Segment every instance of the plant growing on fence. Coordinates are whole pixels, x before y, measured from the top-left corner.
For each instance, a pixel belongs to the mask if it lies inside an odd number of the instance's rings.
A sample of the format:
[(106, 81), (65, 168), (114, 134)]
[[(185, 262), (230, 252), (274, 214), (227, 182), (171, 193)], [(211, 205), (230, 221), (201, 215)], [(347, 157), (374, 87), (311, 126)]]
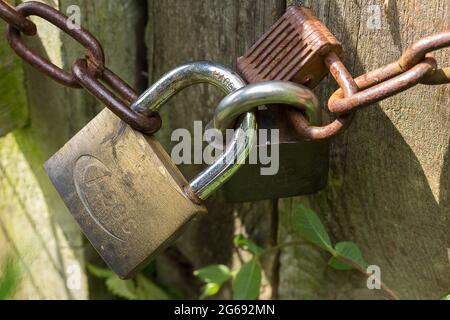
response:
[[(195, 271), (194, 274), (205, 283), (200, 298), (203, 299), (213, 296), (218, 293), (225, 283), (232, 280), (233, 298), (251, 300), (258, 298), (261, 286), (262, 270), (260, 264), (260, 258), (264, 255), (276, 253), (287, 247), (309, 244), (327, 251), (331, 254), (328, 265), (337, 270), (356, 270), (368, 277), (372, 275), (366, 271), (369, 265), (366, 261), (358, 245), (350, 241), (342, 241), (333, 246), (329, 236), (325, 228), (317, 214), (312, 210), (301, 205), (295, 213), (294, 211), (293, 224), (294, 228), (305, 239), (281, 244), (275, 247), (264, 249), (260, 247), (250, 240), (241, 235), (235, 238), (235, 245), (238, 249), (247, 251), (252, 254), (252, 258), (241, 266), (239, 270), (230, 270), (226, 265), (212, 265)], [(399, 299), (381, 280), (377, 280), (381, 288), (390, 299)]]

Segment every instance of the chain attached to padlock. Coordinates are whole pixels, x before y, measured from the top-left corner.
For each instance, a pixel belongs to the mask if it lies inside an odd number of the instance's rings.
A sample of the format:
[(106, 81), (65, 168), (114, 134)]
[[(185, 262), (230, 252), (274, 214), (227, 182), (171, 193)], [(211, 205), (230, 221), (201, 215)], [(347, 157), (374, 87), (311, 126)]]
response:
[[(5, 1), (0, 0), (0, 17), (8, 23), (7, 32), (7, 38), (12, 48), (21, 58), (41, 72), (58, 82), (68, 87), (75, 88), (85, 88), (95, 96), (120, 118), (135, 129), (150, 134), (157, 132), (161, 126), (161, 120), (158, 114), (144, 115), (132, 111), (127, 105), (138, 98), (136, 92), (123, 80), (105, 66), (105, 59), (102, 46), (96, 38), (88, 31), (83, 28), (69, 28), (66, 16), (59, 11), (43, 3), (32, 1), (23, 3), (14, 8)], [(28, 36), (33, 36), (37, 34), (37, 26), (30, 20), (26, 18), (30, 16), (37, 16), (51, 23), (69, 35), (87, 49), (86, 58), (78, 61), (74, 64), (71, 72), (63, 70), (38, 54), (22, 40), (21, 32)], [(104, 86), (99, 79), (105, 82), (111, 89), (120, 94), (120, 98)]]
[[(411, 46), (398, 61), (353, 79), (341, 60), (342, 45), (309, 9), (291, 6), (281, 18), (238, 62), (238, 69), (249, 85), (236, 73), (218, 64), (199, 62), (183, 65), (171, 71), (140, 96), (124, 81), (105, 66), (105, 59), (102, 47), (95, 37), (83, 28), (70, 29), (67, 25), (67, 17), (46, 4), (30, 1), (13, 8), (5, 0), (0, 0), (0, 17), (8, 23), (7, 37), (11, 46), (19, 56), (43, 73), (64, 85), (73, 88), (85, 88), (108, 107), (97, 116), (46, 163), (45, 167), (53, 183), (85, 234), (109, 266), (123, 278), (131, 277), (174, 240), (177, 235), (199, 214), (207, 212), (201, 202), (224, 184), (226, 193), (231, 201), (247, 201), (285, 197), (316, 192), (325, 187), (328, 172), (329, 140), (348, 126), (355, 110), (385, 99), (419, 84), (450, 84), (450, 68), (438, 69), (431, 52), (450, 46), (450, 30), (421, 39)], [(162, 122), (157, 112), (174, 94), (193, 84), (207, 82), (219, 88), (227, 95), (218, 105), (210, 125), (220, 130), (237, 127), (232, 140), (218, 159), (190, 182), (185, 179), (152, 134), (159, 130)], [(86, 58), (78, 60), (69, 71), (62, 70), (39, 55), (23, 41), (22, 34), (33, 37), (37, 32), (36, 25), (27, 17), (37, 15), (58, 27), (85, 47), (87, 51)], [(252, 148), (265, 149), (271, 144), (280, 144), (280, 172), (265, 179), (259, 173), (259, 166), (242, 165)], [(315, 87), (330, 72), (340, 87), (328, 100), (328, 110), (337, 116), (330, 124), (322, 125), (321, 107), (311, 88)], [(280, 129), (280, 142), (271, 141), (255, 144), (256, 136), (252, 134), (257, 129)], [(267, 110), (255, 110), (260, 105), (268, 105)], [(248, 194), (250, 184), (254, 195)]]
[[(169, 156), (155, 138), (143, 135), (131, 129), (112, 114), (108, 109), (97, 116), (46, 163), (45, 167), (53, 183), (73, 215), (92, 244), (111, 268), (123, 278), (127, 278), (135, 274), (152, 257), (165, 248), (187, 223), (201, 212), (207, 212), (202, 203), (214, 190), (218, 188), (239, 168), (241, 160), (246, 157), (253, 142), (253, 136), (248, 137), (236, 149), (237, 141), (241, 141), (240, 135), (251, 129), (256, 130), (254, 115), (250, 111), (240, 122), (241, 130), (236, 131), (235, 137), (222, 157), (189, 184), (173, 163)], [(172, 96), (186, 87), (195, 83), (210, 83), (217, 86), (227, 94), (246, 85), (244, 81), (235, 73), (220, 65), (204, 62), (198, 62), (179, 67), (165, 75), (138, 99), (134, 109), (140, 109), (141, 103), (151, 104), (149, 108), (141, 108), (146, 113), (154, 106), (158, 108)], [(230, 80), (228, 84), (218, 81), (218, 73)], [(230, 161), (223, 160), (231, 153)]]
[[(340, 59), (342, 47), (332, 34), (310, 10), (304, 7), (290, 6), (286, 12), (258, 42), (238, 62), (238, 69), (249, 83), (270, 80), (284, 80), (293, 81), (311, 88), (317, 85), (326, 74), (328, 69), (340, 87), (329, 99), (328, 107), (330, 111), (339, 115), (336, 121), (323, 127), (311, 126), (304, 119), (297, 122), (297, 128), (304, 137), (313, 140), (330, 138), (343, 130), (351, 118), (348, 112), (378, 102), (408, 89), (418, 84), (436, 85), (450, 83), (450, 67), (439, 69), (431, 52), (450, 46), (450, 30), (442, 32), (420, 39), (407, 49), (398, 61), (362, 75), (354, 79), (345, 67)], [(43, 73), (64, 85), (75, 88), (85, 87), (117, 115), (134, 128), (149, 134), (158, 131), (161, 121), (157, 114), (144, 116), (129, 109), (126, 105), (136, 100), (137, 96), (132, 88), (105, 66), (102, 46), (90, 32), (81, 27), (72, 29), (67, 26), (67, 17), (57, 10), (43, 3), (30, 1), (14, 7), (5, 0), (0, 0), (0, 18), (8, 23), (7, 37), (11, 46), (20, 57)], [(87, 57), (74, 65), (71, 72), (64, 71), (39, 55), (25, 44), (21, 37), (21, 33), (31, 37), (37, 35), (37, 27), (28, 17), (34, 15), (38, 16), (56, 26), (87, 48)], [(99, 79), (103, 81), (115, 91), (119, 92), (121, 98), (117, 97), (102, 84)]]
[(358, 109), (381, 101), (406, 90), (418, 84), (424, 84), (433, 85), (450, 83), (450, 67), (438, 69), (436, 60), (432, 57), (431, 52), (450, 46), (450, 30), (442, 32), (422, 38), (409, 47), (398, 61), (379, 68), (354, 79), (341, 60), (342, 48), (340, 44), (318, 18), (308, 9), (303, 7), (291, 6), (286, 12), (272, 27), (238, 62), (239, 70), (246, 80), (250, 82), (273, 80), (280, 80), (291, 81), (306, 85), (311, 88), (315, 87), (329, 71), (340, 87), (329, 99), (328, 108), (330, 112), (337, 114), (337, 120), (327, 125), (318, 127), (307, 123), (306, 119), (298, 118), (296, 127), (302, 136), (307, 139), (316, 140), (327, 139), (336, 135), (346, 128), (352, 118), (351, 112)]

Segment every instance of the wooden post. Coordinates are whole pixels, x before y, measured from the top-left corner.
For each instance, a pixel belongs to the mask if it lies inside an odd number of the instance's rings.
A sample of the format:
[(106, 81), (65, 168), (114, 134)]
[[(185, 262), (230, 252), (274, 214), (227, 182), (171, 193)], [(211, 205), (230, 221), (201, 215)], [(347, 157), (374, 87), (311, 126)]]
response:
[[(334, 243), (345, 240), (353, 241), (360, 246), (368, 262), (380, 266), (382, 279), (401, 298), (424, 298), (437, 299), (447, 293), (449, 276), (448, 259), (450, 196), (449, 138), (450, 134), (449, 86), (419, 86), (407, 92), (358, 112), (351, 127), (333, 141), (329, 185), (325, 190), (314, 196), (236, 205), (225, 204), (219, 192), (207, 205), (210, 213), (192, 225), (176, 244), (157, 260), (159, 279), (180, 288), (188, 298), (196, 298), (201, 284), (193, 277), (192, 270), (214, 263), (239, 264), (232, 245), (233, 235), (244, 232), (264, 248), (300, 238), (291, 228), (291, 217), (300, 204), (307, 204), (317, 211), (326, 225)], [(25, 65), (24, 93), (17, 93), (21, 115), (28, 97), (29, 125), (0, 139), (0, 247), (17, 252), (29, 268), (17, 298), (80, 298), (105, 296), (99, 283), (91, 280), (88, 293), (86, 277), (83, 272), (81, 290), (69, 290), (67, 268), (78, 263), (83, 270), (84, 260), (92, 261), (94, 255), (43, 171), (42, 164), (103, 107), (84, 91), (64, 88)], [(189, 61), (208, 59), (234, 67), (236, 59), (284, 12), (286, 0), (207, 1), (185, 0), (60, 0), (46, 2), (58, 5), (63, 11), (70, 5), (80, 5), (83, 25), (92, 31), (104, 45), (108, 66), (141, 90), (173, 67)], [(449, 28), (450, 2), (443, 0), (424, 1), (368, 0), (347, 1), (327, 0), (295, 1), (310, 6), (343, 44), (346, 51), (345, 64), (355, 76), (398, 59), (404, 49), (422, 36)], [(364, 276), (352, 271), (334, 271), (327, 266), (328, 255), (320, 250), (300, 246), (287, 248), (264, 262), (266, 281), (260, 298), (306, 299), (311, 298), (384, 298), (378, 290), (368, 290)], [(215, 89), (203, 85), (188, 89), (163, 107), (164, 128), (157, 136), (168, 149), (172, 129), (183, 127), (192, 130), (194, 120), (209, 121), (213, 109), (221, 97)], [(71, 39), (63, 37), (46, 23), (39, 20), (40, 37), (31, 43), (53, 61), (67, 68), (84, 53)], [(329, 78), (316, 90), (324, 107), (336, 84)], [(435, 54), (444, 66), (450, 59), (446, 50)], [(186, 176), (191, 178), (200, 168), (181, 167)], [(230, 298), (230, 290), (226, 287), (220, 297)], [(0, 51), (0, 67), (8, 63)], [(1, 72), (0, 83), (4, 82), (6, 73)], [(23, 119), (16, 122), (15, 127), (24, 125)]]
[[(149, 66), (150, 82), (157, 80), (162, 74), (180, 64), (197, 60), (211, 60), (235, 68), (237, 59), (284, 11), (285, 1), (277, 0), (228, 1), (216, 0), (205, 1), (187, 0), (183, 1), (171, 0), (149, 1), (149, 23), (148, 28)], [(239, 205), (226, 204), (218, 193), (213, 199), (207, 202), (209, 214), (192, 226), (182, 237), (176, 247), (176, 252), (170, 251), (159, 260), (161, 277), (181, 288), (192, 298), (197, 298), (199, 285), (192, 276), (192, 270), (214, 263), (238, 263), (233, 257), (232, 241), (235, 233), (248, 232), (260, 245), (267, 246), (276, 241), (276, 203), (269, 201)], [(192, 130), (194, 121), (201, 121), (205, 124), (210, 120), (212, 112), (222, 96), (214, 87), (202, 85), (187, 89), (167, 103), (162, 110), (164, 125), (160, 136), (166, 147), (170, 147), (170, 136), (172, 129), (182, 127)], [(276, 264), (268, 261), (266, 267), (266, 273), (271, 282), (277, 282)], [(187, 177), (192, 177), (199, 168), (181, 167)], [(266, 285), (265, 297), (271, 297), (270, 285)], [(230, 297), (229, 292), (224, 292), (224, 297)], [(192, 269), (186, 272), (186, 266)]]
[[(26, 97), (24, 90), (22, 65), (21, 60), (14, 56), (13, 52), (9, 47), (5, 38), (0, 38), (0, 74), (2, 75), (0, 78), (1, 97), (0, 104), (0, 136), (2, 136), (17, 128), (21, 127), (26, 124), (28, 117), (28, 111)], [(5, 35), (6, 29), (6, 24), (0, 24), (0, 33)]]
[[(104, 283), (91, 280), (88, 289), (84, 267), (85, 256), (88, 261), (97, 257), (82, 236), (79, 228), (60, 199), (43, 169), (44, 162), (66, 142), (89, 120), (104, 107), (83, 90), (73, 90), (61, 86), (24, 63), (25, 81), (8, 82), (18, 94), (17, 100), (4, 100), (1, 95), (0, 102), (16, 101), (18, 111), (26, 108), (24, 100), (28, 97), (29, 125), (10, 134), (0, 140), (0, 248), (8, 247), (24, 263), (24, 279), (15, 298), (80, 299), (111, 296), (103, 291)], [(145, 1), (111, 0), (92, 1), (88, 0), (43, 1), (65, 12), (69, 5), (80, 6), (82, 25), (91, 31), (103, 44), (109, 67), (135, 86), (142, 82), (140, 52), (143, 43), (142, 22), (145, 12), (141, 8)], [(31, 45), (57, 65), (69, 68), (76, 59), (85, 56), (83, 49), (70, 38), (62, 35), (55, 27), (39, 19), (34, 19), (38, 23), (39, 37), (32, 38)], [(14, 59), (10, 52), (3, 54), (3, 48), (7, 47), (6, 41), (2, 35), (1, 42), (0, 66), (5, 65)], [(10, 81), (7, 77), (17, 76), (21, 73), (8, 73), (1, 71), (0, 82)], [(20, 85), (26, 87), (20, 94)], [(2, 30), (6, 25), (0, 21)]]
[[(450, 113), (448, 106), (448, 86), (430, 87), (420, 86), (394, 98), (372, 106), (358, 113), (352, 126), (333, 142), (329, 186), (318, 195), (282, 200), (279, 207), (269, 201), (238, 206), (225, 205), (218, 197), (209, 203), (211, 214), (196, 225), (179, 241), (177, 254), (168, 253), (160, 262), (162, 277), (187, 290), (195, 286), (183, 269), (186, 265), (197, 268), (212, 263), (229, 263), (232, 258), (229, 242), (237, 226), (246, 228), (258, 243), (268, 246), (276, 236), (279, 244), (299, 237), (291, 228), (291, 218), (300, 203), (309, 204), (322, 216), (334, 241), (351, 240), (360, 245), (369, 262), (381, 267), (382, 279), (402, 298), (440, 298), (448, 288), (448, 268), (449, 156)], [(149, 28), (149, 71), (154, 81), (164, 72), (181, 63), (197, 59), (210, 59), (231, 65), (283, 10), (285, 1), (165, 1), (150, 1)], [(310, 6), (342, 42), (346, 50), (345, 63), (355, 76), (398, 59), (404, 49), (421, 36), (448, 28), (450, 5), (444, 1), (423, 2), (391, 0), (386, 12), (381, 1), (312, 1), (294, 1)], [(285, 249), (266, 271), (273, 284), (272, 297), (295, 299), (316, 298), (347, 298), (384, 297), (378, 290), (368, 291), (365, 278), (358, 273), (333, 271), (327, 265), (328, 256), (319, 250), (299, 247)], [(165, 107), (163, 112), (165, 128), (162, 134), (167, 146), (171, 128), (184, 127), (191, 128), (194, 120), (208, 120), (210, 113), (204, 109), (216, 103), (217, 97), (209, 87), (200, 87), (183, 94)], [(328, 79), (317, 91), (324, 105), (337, 84)], [(449, 61), (447, 52), (438, 52), (437, 56), (442, 62)], [(379, 12), (380, 24), (374, 19)]]
[[(351, 240), (360, 245), (369, 263), (380, 266), (383, 281), (403, 299), (438, 299), (447, 293), (449, 282), (449, 268), (448, 247), (449, 240), (450, 184), (449, 145), (450, 127), (449, 86), (419, 86), (404, 93), (358, 112), (351, 127), (333, 142), (329, 186), (318, 195), (281, 201), (279, 242), (295, 237), (289, 225), (291, 215), (300, 203), (308, 203), (324, 218), (334, 241)], [(420, 37), (449, 29), (450, 4), (446, 1), (388, 1), (389, 6), (385, 9), (382, 1), (344, 1), (306, 1), (346, 47), (345, 64), (355, 76), (397, 60), (404, 50)], [(284, 250), (280, 259), (280, 283), (279, 290), (281, 298), (383, 298), (378, 290), (368, 290), (365, 278), (352, 272), (334, 271), (327, 266), (327, 257), (316, 250), (301, 248)], [(324, 105), (336, 85), (331, 79), (322, 85), (319, 92)], [(444, 67), (450, 60), (449, 51), (440, 51), (435, 55)]]

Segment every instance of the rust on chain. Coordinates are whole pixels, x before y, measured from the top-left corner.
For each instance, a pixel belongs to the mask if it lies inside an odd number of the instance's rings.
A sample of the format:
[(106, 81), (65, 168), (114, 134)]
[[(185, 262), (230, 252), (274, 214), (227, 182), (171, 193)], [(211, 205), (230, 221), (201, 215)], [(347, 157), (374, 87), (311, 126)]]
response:
[(411, 46), (406, 50), (399, 60), (399, 64), (402, 70), (406, 71), (410, 69), (424, 59), (427, 54), (440, 49), (450, 46), (450, 31), (445, 31), (428, 36), (421, 39), (417, 41)]
[(238, 69), (249, 82), (263, 81), (272, 79), (292, 81), (305, 85), (311, 88), (315, 87), (319, 82), (329, 71), (340, 87), (329, 99), (328, 108), (331, 112), (337, 114), (337, 118), (329, 124), (319, 127), (310, 125), (305, 117), (294, 116), (293, 111), (288, 109), (297, 130), (301, 136), (311, 140), (326, 139), (336, 135), (347, 127), (352, 121), (354, 110), (378, 102), (408, 89), (420, 83), (427, 84), (439, 84), (450, 83), (450, 66), (437, 70), (437, 64), (430, 52), (450, 46), (450, 31), (438, 33), (421, 39), (408, 48), (399, 60), (354, 79), (343, 64), (340, 58), (342, 47), (327, 28), (310, 10), (299, 7), (289, 7), (286, 12), (262, 38), (242, 57), (238, 61)]
[(359, 77), (354, 80), (361, 91), (357, 94), (351, 97), (344, 97), (342, 90), (336, 91), (331, 97), (328, 104), (329, 110), (336, 113), (345, 113), (351, 110), (363, 107), (380, 101), (404, 91), (420, 83), (433, 85), (450, 83), (450, 68), (446, 67), (441, 69), (437, 69), (437, 63), (431, 53), (434, 51), (450, 46), (450, 30), (425, 37), (417, 41), (407, 49), (398, 61), (382, 67)]
[[(402, 67), (406, 68), (412, 64), (420, 58), (422, 58), (428, 53), (450, 46), (450, 30), (435, 34), (421, 39), (414, 44), (404, 53), (399, 62)], [(427, 75), (422, 79), (419, 83), (431, 85), (446, 84), (450, 83), (450, 67), (445, 67), (437, 70), (432, 74)]]
[[(145, 115), (132, 111), (124, 101), (116, 96), (112, 91), (107, 88), (94, 76), (89, 72), (86, 60), (78, 60), (72, 67), (73, 74), (79, 83), (93, 95), (106, 105), (107, 107), (121, 119), (133, 128), (146, 134), (152, 134), (158, 131), (161, 126), (161, 119), (158, 114), (149, 115)], [(116, 92), (124, 99), (130, 102), (137, 98), (137, 93), (115, 74), (110, 69), (105, 69), (100, 78), (104, 81)]]
[[(450, 67), (437, 69), (437, 64), (431, 52), (450, 46), (450, 30), (425, 37), (419, 40), (406, 50), (398, 61), (367, 73), (354, 80), (340, 59), (343, 48), (326, 27), (309, 9), (293, 6), (288, 8), (283, 16), (238, 62), (238, 68), (249, 82), (261, 81), (270, 79), (289, 80), (306, 85), (311, 88), (315, 87), (329, 71), (341, 88), (330, 97), (327, 108), (337, 115), (337, 119), (322, 127), (311, 126), (304, 117), (294, 117), (297, 130), (305, 138), (314, 140), (332, 137), (347, 127), (352, 119), (354, 110), (380, 101), (410, 88), (420, 83), (433, 85), (450, 83)], [(96, 38), (83, 28), (69, 28), (66, 16), (48, 5), (33, 1), (24, 3), (15, 8), (10, 5), (4, 0), (0, 0), (0, 17), (8, 23), (7, 33), (8, 41), (17, 54), (37, 69), (66, 86), (77, 88), (84, 87), (103, 102), (123, 120), (136, 129), (150, 134), (158, 130), (161, 124), (161, 120), (158, 115), (145, 116), (134, 112), (98, 80), (102, 80), (129, 102), (137, 98), (135, 91), (121, 79), (104, 66), (105, 62), (103, 50)], [(25, 44), (21, 37), (21, 33), (31, 36), (36, 34), (36, 25), (26, 17), (36, 15), (54, 24), (84, 46), (87, 50), (86, 59), (78, 61), (72, 68), (72, 73), (61, 69), (39, 55)]]
[[(398, 65), (399, 74), (389, 79), (385, 79), (387, 75), (394, 74), (397, 72), (390, 72), (398, 68), (390, 65), (380, 68), (388, 70), (386, 76), (379, 78), (373, 77), (369, 74), (355, 79), (356, 84), (363, 90), (350, 97), (344, 97), (341, 89), (337, 91), (329, 99), (328, 107), (330, 111), (339, 114), (348, 112), (355, 109), (364, 107), (378, 102), (404, 91), (420, 83), (423, 78), (434, 72), (437, 66), (435, 59), (429, 53), (424, 60), (403, 73)], [(383, 74), (378, 69), (373, 73), (378, 73)]]
[[(105, 59), (102, 47), (94, 36), (80, 26), (76, 28), (69, 27), (67, 16), (46, 4), (32, 1), (24, 3), (14, 8), (0, 0), (0, 17), (8, 22), (7, 35), (8, 41), (17, 54), (34, 67), (58, 82), (69, 87), (78, 88), (85, 88), (100, 100), (119, 117), (133, 128), (147, 134), (154, 134), (161, 126), (161, 118), (156, 113), (148, 116), (134, 112), (128, 107), (129, 103), (137, 99), (137, 94), (128, 84), (110, 70), (105, 67)], [(26, 18), (33, 15), (40, 17), (56, 26), (76, 40), (87, 49), (86, 58), (76, 62), (70, 72), (60, 68), (38, 54), (25, 43), (21, 37), (21, 32), (27, 35), (36, 35), (36, 26)], [(113, 91), (118, 93), (121, 98), (119, 98), (102, 84), (99, 79), (104, 81)], [(121, 99), (127, 100), (127, 104)]]
[[(35, 2), (26, 2), (16, 7), (17, 12), (26, 17), (33, 15), (38, 16), (53, 24), (69, 35), (81, 44), (87, 49), (87, 58), (89, 65), (89, 72), (95, 76), (99, 76), (103, 72), (105, 60), (103, 50), (97, 39), (86, 30), (82, 28), (70, 28), (67, 23), (67, 17), (57, 10), (43, 3)], [(58, 67), (38, 54), (23, 41), (20, 34), (20, 30), (11, 25), (8, 25), (7, 36), (9, 42), (11, 46), (17, 54), (34, 67), (53, 79), (66, 86), (80, 89), (80, 85), (73, 74)]]
[(4, 20), (10, 25), (27, 35), (30, 36), (36, 35), (37, 31), (36, 25), (31, 21), (27, 19), (21, 14), (11, 5), (7, 1), (0, 0), (0, 17)]
[[(251, 83), (270, 80), (292, 81), (314, 89), (330, 71), (326, 57), (332, 57), (333, 71), (339, 83), (349, 86), (348, 94), (356, 92), (357, 88), (351, 76), (342, 63), (334, 67), (340, 61), (338, 57), (343, 51), (340, 43), (323, 23), (307, 8), (295, 6), (290, 6), (286, 12), (243, 56), (238, 59), (238, 69), (245, 79)], [(326, 139), (336, 134), (348, 126), (352, 119), (351, 115), (341, 116), (330, 124), (323, 127), (311, 126), (303, 115), (292, 107), (280, 111), (288, 115), (291, 123), (302, 138), (309, 140)], [(276, 109), (276, 105), (271, 107)]]
[[(295, 123), (295, 126), (299, 133), (307, 139), (316, 140), (328, 139), (336, 135), (347, 128), (353, 120), (354, 113), (349, 113), (347, 114), (339, 115), (335, 120), (328, 124), (323, 126), (314, 126), (309, 124), (305, 117), (291, 117)], [(343, 91), (345, 96), (349, 98), (358, 92), (358, 87), (350, 73), (336, 53), (331, 52), (325, 56), (324, 62), (331, 74)], [(290, 110), (289, 112), (294, 112)]]

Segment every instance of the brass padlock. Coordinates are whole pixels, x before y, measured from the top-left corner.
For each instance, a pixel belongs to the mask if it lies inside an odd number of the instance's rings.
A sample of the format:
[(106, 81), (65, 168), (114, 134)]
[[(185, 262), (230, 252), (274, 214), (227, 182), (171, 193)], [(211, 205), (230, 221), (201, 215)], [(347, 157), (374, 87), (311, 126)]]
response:
[[(51, 179), (67, 206), (89, 240), (108, 265), (122, 278), (130, 278), (173, 241), (194, 217), (207, 211), (201, 202), (225, 182), (241, 166), (239, 161), (228, 162), (220, 159), (201, 173), (196, 179), (188, 183), (155, 138), (135, 131), (106, 109), (97, 116), (46, 163), (45, 167)], [(149, 102), (158, 108), (173, 95), (184, 88), (195, 83), (204, 82), (211, 83), (223, 90), (227, 94), (245, 85), (244, 81), (235, 73), (222, 66), (205, 62), (199, 62), (182, 66), (167, 74), (146, 92), (139, 101)], [(255, 118), (253, 113), (248, 113), (240, 120), (242, 131), (237, 129), (235, 139), (228, 147), (236, 151), (236, 141), (242, 141), (239, 135), (251, 128), (255, 129)], [(239, 144), (234, 160), (245, 158), (253, 141), (251, 137), (243, 144)]]
[[(274, 175), (261, 175), (261, 168), (267, 166), (262, 164), (246, 164), (240, 170), (224, 187), (226, 199), (231, 202), (241, 202), (290, 197), (298, 195), (311, 194), (319, 191), (327, 185), (329, 158), (329, 140), (309, 141), (302, 137), (297, 127), (298, 123), (298, 118), (304, 116), (298, 112), (287, 112), (284, 107), (276, 105), (267, 105), (267, 108), (261, 108), (255, 112), (259, 129), (279, 129), (279, 140), (277, 144), (279, 151), (279, 171)], [(341, 45), (331, 33), (309, 9), (292, 5), (286, 12), (258, 42), (242, 57), (238, 58), (238, 70), (249, 83), (274, 80), (292, 81), (313, 88), (330, 72), (324, 62), (325, 56), (332, 52), (339, 55), (343, 52)], [(265, 154), (270, 147), (272, 142), (259, 139), (256, 148)], [(316, 108), (314, 118), (314, 125), (321, 125), (320, 109)], [(225, 110), (217, 110), (217, 113), (225, 114)]]

